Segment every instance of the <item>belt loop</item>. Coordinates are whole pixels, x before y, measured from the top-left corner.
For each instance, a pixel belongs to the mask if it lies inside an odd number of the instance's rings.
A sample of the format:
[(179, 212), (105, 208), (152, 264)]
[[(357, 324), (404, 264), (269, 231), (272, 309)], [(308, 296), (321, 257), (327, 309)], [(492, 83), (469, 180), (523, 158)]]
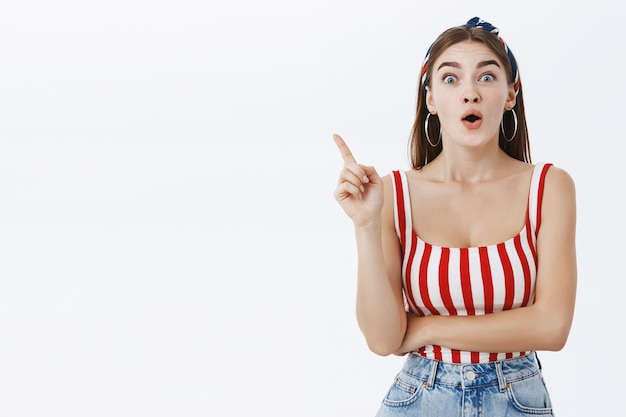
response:
[(496, 372), (498, 380), (500, 391), (503, 392), (506, 390), (506, 385), (507, 385), (505, 376), (504, 375), (502, 367), (502, 362), (498, 360), (495, 364)]
[(431, 359), (430, 371), (429, 376), (427, 383), (427, 388), (432, 389), (434, 385), (436, 377), (437, 372), (438, 362), (437, 360)]
[(538, 356), (536, 352), (534, 352), (535, 359), (537, 364), (540, 371), (542, 370), (542, 366)]

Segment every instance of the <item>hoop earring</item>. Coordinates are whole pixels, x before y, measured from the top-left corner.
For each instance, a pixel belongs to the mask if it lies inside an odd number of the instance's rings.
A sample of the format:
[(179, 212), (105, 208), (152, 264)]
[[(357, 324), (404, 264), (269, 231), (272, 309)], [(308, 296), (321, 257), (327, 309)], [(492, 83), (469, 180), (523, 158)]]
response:
[(509, 110), (512, 112), (514, 124), (514, 131), (510, 138), (507, 138), (504, 128), (504, 113), (501, 122), (501, 130), (504, 138), (507, 142), (511, 142), (514, 139), (517, 132), (518, 126), (518, 121), (516, 113), (513, 108)]
[(438, 140), (436, 144), (435, 143), (434, 145), (429, 136), (429, 119), (432, 113), (428, 113), (426, 118), (425, 121), (425, 132), (426, 138), (428, 142), (432, 147), (436, 147), (440, 144), (441, 140), (441, 130), (440, 128)]

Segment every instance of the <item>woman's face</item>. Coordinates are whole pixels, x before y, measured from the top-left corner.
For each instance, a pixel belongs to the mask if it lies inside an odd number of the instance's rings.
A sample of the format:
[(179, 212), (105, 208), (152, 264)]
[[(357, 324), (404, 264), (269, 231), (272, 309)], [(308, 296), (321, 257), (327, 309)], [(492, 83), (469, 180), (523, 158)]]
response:
[(467, 40), (450, 46), (441, 54), (432, 67), (431, 84), (427, 91), (426, 103), (430, 112), (438, 115), (441, 124), (442, 140), (448, 143), (456, 143), (466, 146), (477, 146), (492, 141), (498, 141), (499, 128), (503, 113), (515, 106), (515, 94), (513, 86), (509, 84), (505, 68), (491, 49), (482, 43)]

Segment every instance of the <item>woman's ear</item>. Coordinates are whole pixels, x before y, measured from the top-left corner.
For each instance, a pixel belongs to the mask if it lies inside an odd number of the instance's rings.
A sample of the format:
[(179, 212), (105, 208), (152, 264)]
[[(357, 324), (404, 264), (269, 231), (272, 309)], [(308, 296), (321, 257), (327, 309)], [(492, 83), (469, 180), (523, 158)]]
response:
[(427, 108), (430, 113), (436, 114), (436, 109), (429, 85), (425, 87), (426, 93), (426, 104)]
[(507, 99), (505, 103), (505, 110), (509, 110), (513, 108), (516, 104), (516, 98), (515, 89), (513, 85), (510, 85), (508, 89), (507, 98)]

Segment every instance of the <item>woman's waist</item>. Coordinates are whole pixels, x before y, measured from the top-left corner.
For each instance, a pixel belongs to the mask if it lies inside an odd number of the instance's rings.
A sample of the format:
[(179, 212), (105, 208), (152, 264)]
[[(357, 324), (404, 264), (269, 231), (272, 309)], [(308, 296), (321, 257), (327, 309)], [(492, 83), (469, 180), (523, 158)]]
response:
[(412, 352), (412, 353), (428, 359), (436, 360), (441, 362), (453, 364), (477, 364), (488, 363), (527, 356), (533, 353), (532, 351), (504, 352), (481, 352), (465, 351), (443, 347), (436, 345), (429, 345), (421, 348), (417, 351)]
[(534, 351), (529, 353), (508, 359), (479, 363), (450, 363), (432, 359), (413, 353), (408, 355), (403, 368), (403, 372), (421, 381), (430, 381), (453, 386), (477, 386), (500, 385), (505, 381), (510, 382), (528, 378), (540, 372), (540, 366)]

